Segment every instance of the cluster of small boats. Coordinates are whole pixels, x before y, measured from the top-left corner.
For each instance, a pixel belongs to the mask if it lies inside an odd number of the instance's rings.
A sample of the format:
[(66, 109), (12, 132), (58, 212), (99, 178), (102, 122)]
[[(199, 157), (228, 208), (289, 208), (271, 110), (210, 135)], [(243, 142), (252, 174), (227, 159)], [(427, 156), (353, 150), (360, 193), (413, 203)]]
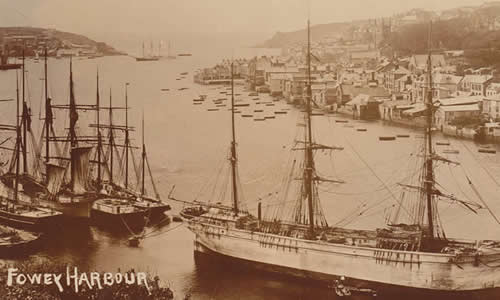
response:
[(201, 105), (205, 104), (208, 106), (205, 111), (214, 112), (227, 110), (231, 110), (231, 100), (234, 100), (234, 113), (239, 115), (244, 118), (253, 118), (254, 121), (262, 121), (274, 119), (279, 115), (286, 115), (290, 109), (289, 107), (282, 107), (277, 109), (276, 102), (280, 99), (274, 99), (264, 100), (255, 92), (251, 92), (246, 96), (242, 95), (243, 91), (239, 91), (239, 93), (234, 93), (234, 86), (230, 87), (220, 86), (215, 89), (217, 90), (224, 89), (216, 94), (210, 96), (214, 97), (211, 102), (205, 100), (209, 100), (208, 95), (203, 94), (198, 97), (193, 99), (193, 105)]

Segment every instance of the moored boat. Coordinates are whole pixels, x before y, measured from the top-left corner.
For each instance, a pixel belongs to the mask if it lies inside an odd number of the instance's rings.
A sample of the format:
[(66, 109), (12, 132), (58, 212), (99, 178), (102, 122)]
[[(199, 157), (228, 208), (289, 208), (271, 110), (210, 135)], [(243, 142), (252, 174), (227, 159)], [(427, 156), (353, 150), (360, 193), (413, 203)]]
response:
[(94, 202), (92, 206), (91, 216), (93, 224), (106, 228), (124, 231), (129, 230), (134, 232), (142, 231), (148, 222), (148, 210), (146, 209), (139, 208), (134, 205), (127, 199), (107, 198), (103, 198)]

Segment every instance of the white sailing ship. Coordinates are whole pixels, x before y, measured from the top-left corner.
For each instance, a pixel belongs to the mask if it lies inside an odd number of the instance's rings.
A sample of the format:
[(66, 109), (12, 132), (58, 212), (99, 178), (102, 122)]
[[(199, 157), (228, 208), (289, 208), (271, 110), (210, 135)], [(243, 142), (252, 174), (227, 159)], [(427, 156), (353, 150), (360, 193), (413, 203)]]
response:
[[(198, 203), (185, 209), (183, 213), (187, 215), (194, 211), (198, 213), (189, 218), (188, 227), (195, 235), (195, 252), (213, 255), (245, 266), (250, 265), (268, 270), (332, 283), (341, 279), (343, 283), (358, 289), (376, 290), (379, 294), (409, 292), (437, 295), (498, 294), (500, 285), (500, 241), (466, 241), (447, 238), (440, 224), (437, 202), (445, 199), (475, 212), (481, 205), (461, 200), (438, 191), (433, 167), (440, 163), (454, 163), (436, 154), (433, 149), (432, 134), (432, 87), (427, 98), (427, 116), (428, 124), (420, 158), (422, 162), (418, 185), (402, 184), (402, 188), (415, 191), (418, 196), (413, 206), (411, 217), (404, 221), (397, 212), (387, 227), (374, 230), (356, 230), (329, 226), (323, 213), (319, 199), (318, 186), (321, 181), (329, 181), (317, 175), (313, 152), (320, 150), (336, 150), (336, 148), (319, 144), (313, 141), (311, 118), (312, 111), (310, 65), (310, 41), (308, 24), (308, 78), (303, 140), (295, 143), (294, 151), (303, 151), (302, 162), (295, 164), (285, 185), (300, 182), (298, 195), (292, 195), (297, 199), (294, 211), (290, 220), (262, 219), (260, 209), (257, 217), (243, 210), (237, 173), (237, 158), (234, 116), (234, 92), (232, 92), (232, 136), (230, 156), (231, 170), (231, 205), (202, 205)], [(429, 68), (429, 82), (432, 82), (432, 75)], [(284, 199), (292, 197), (285, 192)], [(400, 209), (409, 206), (401, 204)]]

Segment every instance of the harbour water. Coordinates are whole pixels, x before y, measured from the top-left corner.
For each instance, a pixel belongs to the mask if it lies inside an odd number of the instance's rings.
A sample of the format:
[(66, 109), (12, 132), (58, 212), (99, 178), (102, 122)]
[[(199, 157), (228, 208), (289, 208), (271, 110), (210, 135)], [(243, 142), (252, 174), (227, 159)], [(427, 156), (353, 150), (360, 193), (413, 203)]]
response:
[[(124, 103), (125, 82), (130, 83), (128, 89), (131, 125), (136, 127), (133, 142), (139, 143), (142, 111), (145, 117), (145, 137), (150, 162), (159, 191), (165, 201), (174, 186), (173, 196), (180, 199), (218, 202), (218, 195), (213, 194), (210, 184), (223, 164), (227, 162), (230, 136), (230, 118), (229, 105), (216, 111), (206, 111), (216, 106), (210, 100), (229, 96), (219, 94), (223, 89), (192, 84), (192, 77), (196, 69), (211, 66), (223, 58), (247, 56), (266, 53), (255, 49), (192, 50), (193, 56), (155, 62), (137, 62), (132, 57), (74, 58), (73, 63), (76, 101), (81, 104), (95, 104), (96, 69), (100, 70), (101, 102), (107, 103), (111, 87), (113, 95), (113, 105)], [(326, 287), (307, 285), (297, 282), (242, 270), (208, 269), (196, 264), (193, 255), (193, 235), (182, 225), (171, 223), (144, 240), (139, 248), (128, 247), (126, 237), (119, 237), (92, 227), (49, 236), (42, 250), (36, 255), (64, 261), (80, 267), (108, 271), (134, 268), (158, 274), (171, 288), (179, 299), (186, 294), (192, 294), (192, 299), (334, 299), (334, 293)], [(343, 151), (318, 153), (316, 160), (319, 172), (343, 180), (345, 184), (327, 184), (320, 189), (323, 209), (330, 225), (372, 229), (383, 225), (401, 196), (396, 184), (417, 171), (412, 161), (422, 141), (421, 132), (374, 122), (352, 121), (337, 124), (338, 115), (315, 116), (316, 140), (324, 144), (344, 147)], [(236, 116), (237, 140), (240, 174), (247, 209), (254, 212), (260, 198), (264, 208), (273, 209), (273, 198), (286, 172), (285, 166), (296, 135), (297, 123), (302, 122), (299, 109), (280, 101), (273, 106), (262, 106), (264, 116), (278, 109), (289, 109), (288, 113), (263, 121)], [(493, 212), (500, 214), (500, 202), (497, 195), (500, 182), (500, 154), (478, 153), (478, 145), (466, 140), (450, 139), (437, 134), (436, 140), (448, 140), (452, 146), (438, 146), (437, 150), (452, 148), (458, 150), (460, 154), (442, 154), (450, 159), (461, 160), (461, 166), (443, 165), (438, 169), (437, 180), (444, 190), (460, 198), (480, 202), (468, 183), (465, 175), (470, 176), (479, 192)], [(457, 205), (441, 203), (441, 222), (448, 236), (476, 240), (499, 237), (500, 227), (484, 208), (477, 214)], [(69, 97), (69, 59), (49, 59), (49, 89), (53, 104), (67, 104)], [(41, 115), (43, 83), (43, 63), (27, 61), (28, 87), (26, 92), (32, 108), (34, 131)], [(0, 76), (0, 95), (4, 98), (15, 98), (15, 72), (2, 72)], [(236, 86), (237, 99), (253, 104), (240, 109), (251, 114), (257, 106), (242, 86)], [(5, 103), (0, 110), (1, 123), (14, 122), (13, 105)], [(82, 114), (79, 120), (82, 134), (88, 130), (82, 125), (93, 121), (94, 113)], [(409, 138), (398, 138), (394, 141), (379, 141), (378, 136), (409, 134)], [(207, 94), (207, 99), (203, 105), (193, 105), (193, 100), (201, 94)], [(56, 114), (58, 125), (67, 122), (66, 111)], [(173, 215), (183, 207), (171, 201)], [(269, 96), (260, 94), (261, 101), (273, 101)], [(117, 111), (114, 122), (125, 121)], [(189, 72), (186, 78), (177, 80), (182, 72)], [(0, 161), (4, 163), (8, 156), (2, 155)]]

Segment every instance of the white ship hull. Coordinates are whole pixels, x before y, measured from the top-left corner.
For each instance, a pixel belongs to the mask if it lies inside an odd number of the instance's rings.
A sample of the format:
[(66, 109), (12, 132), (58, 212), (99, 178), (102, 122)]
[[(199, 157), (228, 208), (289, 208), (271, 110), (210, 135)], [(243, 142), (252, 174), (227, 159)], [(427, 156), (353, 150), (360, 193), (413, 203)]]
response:
[(404, 288), (425, 290), (433, 292), (456, 292), (493, 290), (499, 294), (500, 280), (500, 253), (484, 254), (478, 257), (444, 254), (389, 250), (385, 249), (351, 246), (318, 241), (311, 241), (276, 235), (224, 227), (206, 223), (195, 219), (189, 222), (189, 228), (196, 236), (195, 245), (195, 251), (212, 252), (230, 258), (240, 259), (245, 261), (267, 266), (271, 268), (285, 269), (294, 275), (322, 280), (333, 280), (343, 276), (353, 281)]

